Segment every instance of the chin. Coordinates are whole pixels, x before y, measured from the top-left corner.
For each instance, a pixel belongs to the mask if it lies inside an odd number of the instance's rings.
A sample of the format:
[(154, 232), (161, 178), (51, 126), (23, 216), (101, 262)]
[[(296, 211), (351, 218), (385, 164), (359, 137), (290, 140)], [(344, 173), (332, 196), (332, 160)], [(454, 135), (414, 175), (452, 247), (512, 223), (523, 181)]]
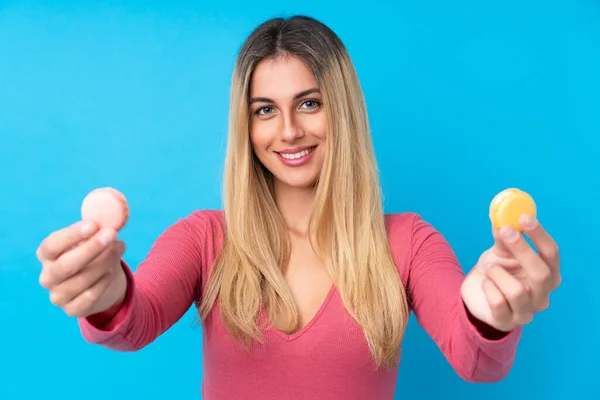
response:
[(305, 165), (294, 167), (283, 165), (282, 164), (279, 159), (269, 159), (267, 165), (267, 170), (271, 171), (275, 180), (279, 185), (290, 188), (299, 189), (308, 189), (313, 188), (318, 181), (322, 164), (321, 160), (317, 159), (312, 159)]
[(295, 179), (287, 179), (283, 180), (279, 180), (282, 184), (291, 188), (298, 189), (310, 189), (314, 187), (317, 181), (316, 179), (301, 179), (303, 180)]
[(314, 187), (318, 179), (318, 174), (303, 174), (303, 176), (289, 176), (289, 174), (284, 175), (274, 176), (277, 181), (284, 186), (297, 189), (309, 189)]

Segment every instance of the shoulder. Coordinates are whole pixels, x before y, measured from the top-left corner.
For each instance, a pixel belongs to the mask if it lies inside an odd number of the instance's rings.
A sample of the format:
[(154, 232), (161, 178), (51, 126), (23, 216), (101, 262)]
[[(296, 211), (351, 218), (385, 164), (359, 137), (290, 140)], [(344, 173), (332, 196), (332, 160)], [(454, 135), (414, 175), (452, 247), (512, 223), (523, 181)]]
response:
[(410, 234), (415, 220), (422, 219), (418, 214), (411, 212), (405, 212), (403, 213), (391, 213), (385, 214), (385, 220), (386, 226), (388, 233), (388, 237), (392, 237), (398, 235), (406, 234)]
[(385, 214), (385, 221), (387, 230), (388, 238), (392, 247), (398, 246), (411, 248), (413, 244), (413, 239), (425, 230), (426, 231), (435, 231), (432, 225), (425, 221), (419, 214), (412, 212), (406, 212), (402, 213), (391, 213)]
[(403, 279), (407, 279), (413, 264), (418, 260), (423, 253), (427, 253), (432, 249), (441, 247), (449, 248), (442, 234), (431, 224), (423, 219), (419, 214), (412, 212), (407, 212), (403, 213), (391, 213), (385, 215), (385, 219), (390, 249), (395, 263)]
[(176, 222), (176, 224), (181, 224), (186, 226), (191, 232), (202, 235), (222, 233), (225, 231), (225, 218), (223, 210), (194, 210), (193, 212)]
[(176, 247), (179, 252), (201, 260), (204, 267), (210, 265), (220, 250), (225, 239), (225, 223), (224, 212), (220, 210), (195, 210), (190, 213), (180, 218), (173, 223), (163, 232), (155, 243), (155, 247), (166, 250)]
[(220, 210), (195, 210), (188, 215), (182, 218), (175, 223), (184, 226), (195, 240), (199, 249), (213, 253), (218, 252), (224, 241), (226, 232), (225, 225), (225, 218), (224, 211)]
[(401, 279), (406, 284), (408, 279), (412, 257), (412, 245), (413, 227), (416, 221), (421, 219), (418, 214), (411, 212), (393, 213), (385, 214), (385, 222), (387, 233), (388, 241), (392, 257)]
[(431, 224), (422, 218), (419, 214), (412, 212), (407, 212), (403, 213), (397, 213), (385, 214), (385, 221), (387, 230), (388, 238), (392, 247), (400, 247), (414, 251), (418, 250), (418, 246), (425, 240), (431, 236), (441, 234)]

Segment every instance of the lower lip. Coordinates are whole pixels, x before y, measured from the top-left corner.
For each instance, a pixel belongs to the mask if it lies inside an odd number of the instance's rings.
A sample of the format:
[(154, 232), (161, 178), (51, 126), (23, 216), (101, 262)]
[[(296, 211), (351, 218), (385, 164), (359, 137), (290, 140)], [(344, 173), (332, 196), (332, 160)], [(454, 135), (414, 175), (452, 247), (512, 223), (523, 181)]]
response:
[(305, 155), (301, 157), (293, 159), (288, 159), (281, 156), (281, 155), (282, 154), (276, 153), (279, 159), (286, 165), (292, 167), (296, 167), (304, 165), (309, 162), (316, 150), (316, 148), (315, 147), (312, 151)]

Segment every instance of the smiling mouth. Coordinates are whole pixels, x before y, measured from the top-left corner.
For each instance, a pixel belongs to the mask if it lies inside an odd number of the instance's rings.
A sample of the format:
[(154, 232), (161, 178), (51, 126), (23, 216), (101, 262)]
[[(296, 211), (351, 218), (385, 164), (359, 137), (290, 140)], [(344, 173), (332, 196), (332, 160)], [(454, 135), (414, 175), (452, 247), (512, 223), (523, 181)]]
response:
[(292, 160), (299, 159), (306, 156), (311, 153), (315, 150), (317, 146), (314, 146), (294, 153), (285, 152), (285, 153), (280, 152), (276, 152), (279, 156), (287, 160)]

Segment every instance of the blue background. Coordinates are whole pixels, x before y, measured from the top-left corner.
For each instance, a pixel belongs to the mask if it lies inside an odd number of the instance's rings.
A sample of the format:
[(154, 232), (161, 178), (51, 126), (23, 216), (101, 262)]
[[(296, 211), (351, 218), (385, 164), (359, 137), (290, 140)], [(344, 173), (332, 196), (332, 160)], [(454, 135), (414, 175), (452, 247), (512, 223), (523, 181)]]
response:
[(201, 329), (195, 325), (193, 309), (166, 334), (138, 353), (122, 354), (84, 343), (74, 320), (49, 303), (47, 292), (37, 284), (40, 267), (33, 253), (46, 234), (78, 220), (80, 201), (93, 187), (114, 186), (127, 196), (133, 213), (121, 236), (129, 246), (125, 258), (135, 267), (164, 228), (198, 208), (218, 208), (226, 135), (230, 76), (235, 55), (246, 35), (260, 22), (274, 16), (304, 13), (320, 18), (336, 31), (350, 50), (366, 95), (388, 212), (416, 211), (442, 231), (454, 247), (466, 272), (491, 243), (487, 213), (490, 199), (504, 187), (517, 186), (530, 192), (538, 202), (540, 219), (561, 245), (564, 283), (552, 298), (551, 308), (526, 327), (513, 371), (497, 385), (472, 385), (460, 380), (413, 318), (410, 322), (398, 384), (398, 398), (524, 399), (529, 398), (564, 399), (568, 394), (580, 399), (598, 396), (598, 255), (591, 248), (598, 245), (600, 129), (600, 4), (592, 0), (501, 2), (424, 0), (397, 4), (369, 1), (341, 6), (333, 2), (197, 2), (137, 1), (119, 5), (115, 2), (0, 2), (0, 398), (100, 399), (111, 393), (118, 399), (199, 398), (201, 377)]

